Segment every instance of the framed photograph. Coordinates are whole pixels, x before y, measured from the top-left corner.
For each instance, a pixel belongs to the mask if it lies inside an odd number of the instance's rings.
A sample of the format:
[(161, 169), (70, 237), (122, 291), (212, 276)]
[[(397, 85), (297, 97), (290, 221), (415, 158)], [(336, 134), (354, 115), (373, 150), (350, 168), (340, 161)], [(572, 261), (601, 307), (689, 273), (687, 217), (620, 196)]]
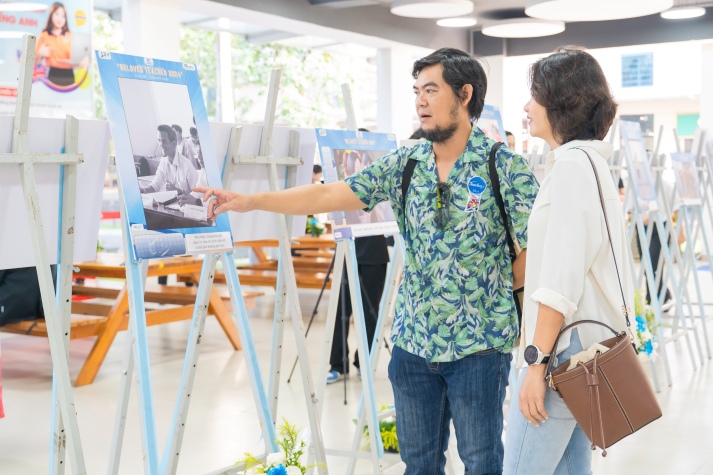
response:
[(485, 105), (480, 117), (477, 122), (477, 125), (487, 137), (497, 142), (502, 142), (507, 145), (506, 133), (503, 124), (500, 112), (498, 108), (490, 105)]
[(645, 147), (639, 122), (620, 121), (620, 126), (622, 146), (627, 162), (628, 170), (632, 177), (637, 197), (646, 203), (656, 202), (657, 198), (655, 186), (655, 182), (648, 158), (648, 153)]
[(675, 176), (678, 194), (684, 204), (701, 204), (701, 198), (698, 171), (696, 164), (696, 159), (694, 155), (690, 153), (671, 153), (672, 166)]
[(21, 52), (24, 34), (30, 34), (36, 37), (34, 65), (32, 75), (31, 115), (36, 116), (64, 118), (69, 112), (78, 118), (94, 118), (92, 95), (93, 88), (91, 71), (92, 6), (91, 0), (64, 0), (60, 2), (0, 2), (0, 100), (0, 114), (14, 115), (16, 101)]
[[(324, 180), (326, 184), (339, 181), (369, 166), (383, 156), (398, 149), (395, 136), (391, 134), (336, 130), (317, 129), (317, 140), (322, 164)], [(389, 203), (384, 202), (376, 206), (371, 212), (359, 211), (337, 212), (331, 214), (335, 239), (345, 239), (349, 238), (376, 235), (393, 234), (399, 231), (394, 214)]]
[(209, 219), (202, 194), (191, 191), (196, 186), (221, 186), (221, 178), (211, 137), (207, 114), (195, 65), (101, 51), (97, 51), (97, 61), (104, 91), (111, 132), (114, 140), (118, 171), (134, 248), (137, 258), (151, 258), (224, 251), (234, 248), (227, 215), (218, 215), (216, 220)]

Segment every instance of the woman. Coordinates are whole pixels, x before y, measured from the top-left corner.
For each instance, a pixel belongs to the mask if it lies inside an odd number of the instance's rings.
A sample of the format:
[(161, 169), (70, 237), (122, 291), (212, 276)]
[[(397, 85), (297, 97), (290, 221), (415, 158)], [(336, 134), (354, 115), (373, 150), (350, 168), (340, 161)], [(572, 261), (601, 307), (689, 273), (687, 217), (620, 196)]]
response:
[(70, 62), (72, 38), (68, 27), (66, 9), (62, 3), (56, 2), (51, 5), (46, 26), (38, 38), (36, 46), (36, 63), (40, 63), (43, 59), (49, 69), (47, 79), (58, 86), (69, 86), (74, 84), (74, 73)]
[[(617, 330), (626, 330), (626, 324), (622, 312), (622, 299), (595, 176), (588, 154), (596, 166), (611, 230), (612, 243), (628, 306), (634, 308), (629, 252), (619, 194), (611, 178), (606, 160), (612, 151), (612, 146), (602, 141), (613, 122), (617, 107), (601, 68), (593, 57), (581, 49), (565, 47), (533, 64), (530, 70), (531, 98), (526, 107), (531, 135), (545, 140), (552, 149), (547, 158), (545, 176), (528, 222), (528, 246), (522, 339), (528, 366), (522, 371), (514, 388), (507, 429), (504, 465), (504, 474), (550, 475), (555, 474), (585, 475), (591, 473), (591, 444), (561, 399), (545, 382), (546, 363), (560, 329), (572, 322), (588, 319), (602, 321)], [(600, 325), (582, 324), (561, 337), (557, 349), (558, 364), (564, 363), (577, 353), (609, 337)]]

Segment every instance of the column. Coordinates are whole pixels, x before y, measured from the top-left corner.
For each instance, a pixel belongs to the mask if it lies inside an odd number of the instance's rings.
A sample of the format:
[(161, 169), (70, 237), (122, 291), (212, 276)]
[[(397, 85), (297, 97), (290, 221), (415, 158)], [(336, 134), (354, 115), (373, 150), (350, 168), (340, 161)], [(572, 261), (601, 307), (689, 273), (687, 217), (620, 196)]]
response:
[(180, 23), (179, 19), (180, 3), (169, 0), (122, 0), (122, 21), (124, 36), (124, 53), (174, 61), (180, 61)]
[(699, 123), (700, 127), (707, 129), (709, 134), (713, 133), (713, 43), (703, 44), (701, 49), (702, 53), (701, 63), (702, 69), (700, 103), (700, 118)]
[(377, 128), (379, 132), (395, 133), (398, 140), (407, 139), (419, 126), (414, 102), (413, 87), (414, 80), (411, 75), (414, 60), (420, 57), (399, 48), (381, 48), (377, 50)]
[[(217, 119), (223, 122), (235, 123), (235, 113), (234, 98), (232, 80), (232, 68), (231, 33), (228, 31), (221, 31), (218, 33), (217, 90)], [(230, 19), (221, 17), (218, 21), (220, 28), (227, 30), (230, 26)]]

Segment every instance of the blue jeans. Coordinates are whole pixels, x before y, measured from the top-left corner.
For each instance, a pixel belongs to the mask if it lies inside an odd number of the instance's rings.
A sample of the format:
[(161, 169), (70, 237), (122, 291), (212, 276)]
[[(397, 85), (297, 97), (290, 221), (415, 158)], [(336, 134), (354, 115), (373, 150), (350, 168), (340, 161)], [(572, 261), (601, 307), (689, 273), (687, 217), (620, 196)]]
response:
[(465, 466), (465, 473), (469, 475), (501, 474), (503, 459), (502, 431), (503, 427), (503, 403), (507, 386), (511, 355), (489, 350), (474, 354), (453, 362), (431, 363), (398, 347), (394, 347), (388, 371), (395, 398), (397, 433), (401, 458), (406, 464), (406, 475), (435, 475), (444, 473), (449, 436), (451, 417), (454, 424), (459, 455)]
[[(504, 475), (590, 475), (592, 456), (591, 444), (565, 404), (555, 391), (548, 387), (545, 396), (545, 408), (549, 416), (546, 422), (537, 427), (527, 421), (521, 413), (518, 403), (518, 393), (527, 369), (523, 369), (513, 390), (506, 433)], [(561, 364), (567, 361), (575, 354), (583, 350), (576, 329), (572, 331), (570, 347), (558, 355), (558, 363)]]

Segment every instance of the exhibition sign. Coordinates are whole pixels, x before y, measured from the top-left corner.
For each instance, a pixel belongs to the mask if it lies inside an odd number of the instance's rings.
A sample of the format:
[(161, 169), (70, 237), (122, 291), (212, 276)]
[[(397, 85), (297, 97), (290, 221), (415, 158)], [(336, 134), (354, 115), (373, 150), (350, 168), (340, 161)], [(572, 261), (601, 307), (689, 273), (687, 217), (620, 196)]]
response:
[(91, 72), (91, 36), (92, 32), (91, 13), (92, 9), (90, 0), (66, 0), (62, 3), (46, 0), (37, 2), (12, 2), (15, 8), (11, 10), (0, 9), (0, 30), (4, 33), (0, 44), (0, 114), (13, 114), (15, 109), (20, 62), (20, 53), (23, 35), (29, 34), (37, 37), (32, 83), (31, 115), (63, 117), (69, 112), (80, 118), (90, 118), (94, 116), (92, 102)]
[[(317, 129), (317, 140), (322, 164), (324, 180), (326, 184), (337, 182), (369, 166), (385, 155), (397, 149), (396, 137), (392, 134), (375, 133), (354, 131)], [(335, 239), (344, 239), (375, 235), (393, 234), (399, 231), (395, 216), (388, 202), (379, 203), (370, 213), (363, 210), (331, 213)]]
[(696, 163), (696, 159), (694, 155), (690, 153), (671, 153), (672, 165), (676, 179), (678, 194), (682, 202), (687, 205), (692, 205), (701, 204), (701, 199), (699, 178)]
[(650, 203), (655, 203), (657, 199), (655, 186), (655, 182), (648, 158), (648, 153), (645, 146), (639, 122), (620, 121), (620, 126), (622, 147), (626, 156), (629, 160), (628, 162), (629, 172), (632, 176), (637, 192), (638, 198), (643, 201), (642, 211), (645, 211)]
[(476, 124), (487, 137), (497, 142), (502, 142), (507, 144), (506, 135), (499, 109), (493, 106), (485, 105), (481, 114)]
[(196, 186), (210, 186), (221, 188), (221, 180), (196, 65), (101, 51), (97, 51), (97, 61), (105, 97), (110, 127), (116, 150), (117, 167), (136, 258), (155, 258), (231, 250), (233, 245), (228, 217), (222, 213), (213, 219), (208, 218), (207, 203), (202, 203), (203, 194), (191, 191)]

